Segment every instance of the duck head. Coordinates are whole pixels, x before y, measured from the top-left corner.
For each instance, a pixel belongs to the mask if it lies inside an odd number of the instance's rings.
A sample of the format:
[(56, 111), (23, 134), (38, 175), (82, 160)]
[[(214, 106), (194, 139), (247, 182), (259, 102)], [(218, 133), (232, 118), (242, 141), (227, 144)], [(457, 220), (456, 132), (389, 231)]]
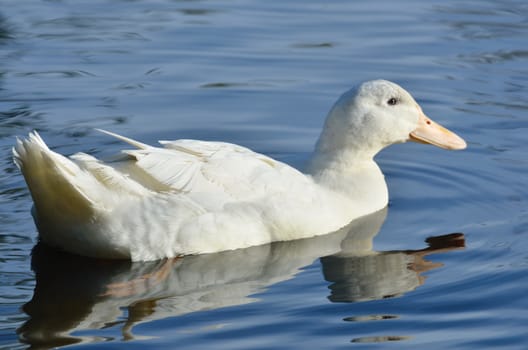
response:
[(355, 154), (361, 154), (370, 158), (382, 149), (392, 144), (412, 141), (434, 145), (446, 149), (457, 150), (466, 148), (466, 142), (454, 133), (443, 127), (426, 116), (419, 105), (408, 92), (397, 84), (384, 80), (372, 80), (364, 83), (344, 93), (335, 104), (329, 113), (322, 133), (317, 145), (317, 152), (322, 153), (333, 153), (343, 151), (350, 151)]

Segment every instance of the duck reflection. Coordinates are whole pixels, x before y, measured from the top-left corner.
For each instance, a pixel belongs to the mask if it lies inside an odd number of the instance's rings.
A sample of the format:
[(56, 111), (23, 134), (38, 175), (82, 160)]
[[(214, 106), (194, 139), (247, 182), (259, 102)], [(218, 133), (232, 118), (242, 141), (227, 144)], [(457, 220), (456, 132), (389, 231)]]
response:
[[(386, 216), (385, 210), (355, 221), (335, 234), (296, 241), (282, 242), (240, 250), (143, 263), (97, 260), (75, 256), (53, 250), (39, 243), (33, 251), (32, 267), (36, 275), (36, 286), (33, 297), (22, 309), (31, 317), (19, 330), (20, 341), (44, 348), (95, 340), (71, 335), (75, 331), (108, 327), (120, 323), (124, 340), (133, 338), (132, 327), (136, 324), (197, 311), (244, 304), (256, 301), (251, 296), (271, 285), (291, 278), (302, 268), (322, 256), (323, 273), (326, 280), (330, 282), (330, 301), (356, 301), (381, 298), (404, 293), (415, 288), (424, 282), (421, 272), (440, 266), (424, 260), (427, 254), (461, 248), (464, 244), (463, 235), (458, 234), (429, 238), (429, 248), (415, 251), (373, 252), (372, 240), (379, 230)], [(128, 312), (124, 321), (122, 308), (127, 308)]]
[(435, 263), (425, 260), (426, 256), (433, 253), (439, 253), (457, 249), (464, 248), (465, 243), (463, 234), (458, 233), (435, 237), (431, 237), (426, 240), (429, 246), (421, 250), (392, 251), (378, 252), (371, 251), (364, 255), (358, 253), (342, 252), (334, 255), (321, 258), (323, 273), (326, 280), (331, 283), (329, 287), (331, 291), (329, 298), (332, 302), (354, 302), (395, 297), (417, 288), (425, 282), (425, 278), (421, 273), (443, 266), (443, 263)]

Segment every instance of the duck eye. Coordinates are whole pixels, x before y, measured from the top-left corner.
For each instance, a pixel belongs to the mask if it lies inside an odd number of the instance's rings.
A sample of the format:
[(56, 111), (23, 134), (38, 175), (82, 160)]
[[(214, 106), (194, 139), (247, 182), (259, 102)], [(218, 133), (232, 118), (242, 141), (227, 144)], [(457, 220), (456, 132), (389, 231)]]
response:
[(393, 97), (394, 98), (390, 98), (387, 102), (387, 104), (392, 106), (397, 104), (398, 103), (398, 99)]

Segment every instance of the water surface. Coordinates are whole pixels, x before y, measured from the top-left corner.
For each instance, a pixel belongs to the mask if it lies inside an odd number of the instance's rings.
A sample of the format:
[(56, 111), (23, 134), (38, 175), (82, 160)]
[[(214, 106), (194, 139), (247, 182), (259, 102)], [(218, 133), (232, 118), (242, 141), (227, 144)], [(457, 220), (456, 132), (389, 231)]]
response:
[[(528, 245), (527, 177), (528, 125), (528, 5), (523, 1), (326, 1), (322, 2), (270, 1), (3, 1), (0, 13), (0, 164), (3, 170), (0, 187), (0, 348), (48, 348), (71, 344), (73, 348), (193, 348), (248, 349), (388, 347), (443, 349), (523, 349), (528, 340), (526, 333)], [(54, 150), (67, 154), (83, 150), (97, 156), (117, 151), (122, 145), (93, 130), (100, 127), (153, 144), (158, 139), (196, 138), (239, 143), (301, 168), (312, 149), (328, 109), (342, 92), (361, 81), (377, 77), (397, 81), (412, 93), (428, 115), (460, 134), (469, 142), (467, 151), (450, 152), (418, 144), (396, 145), (376, 157), (388, 180), (391, 201), (388, 210), (368, 217), (333, 235), (236, 251), (148, 263), (96, 261), (57, 252), (37, 244), (37, 234), (30, 215), (31, 198), (9, 155), (15, 138), (37, 129)]]

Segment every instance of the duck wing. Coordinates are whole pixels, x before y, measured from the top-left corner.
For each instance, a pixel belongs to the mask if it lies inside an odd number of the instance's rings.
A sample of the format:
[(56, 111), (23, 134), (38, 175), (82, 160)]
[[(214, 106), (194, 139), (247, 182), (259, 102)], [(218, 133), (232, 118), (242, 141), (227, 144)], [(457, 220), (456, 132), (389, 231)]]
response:
[(269, 157), (252, 151), (244, 147), (228, 143), (191, 140), (160, 141), (161, 147), (154, 147), (108, 132), (104, 132), (135, 146), (138, 149), (121, 151), (127, 157), (124, 161), (120, 160), (116, 166), (121, 171), (151, 190), (159, 192), (175, 192), (208, 196), (221, 194), (225, 199), (221, 201), (247, 201), (260, 196), (267, 196), (290, 191), (293, 183), (300, 185), (308, 181), (305, 175), (285, 164)]

